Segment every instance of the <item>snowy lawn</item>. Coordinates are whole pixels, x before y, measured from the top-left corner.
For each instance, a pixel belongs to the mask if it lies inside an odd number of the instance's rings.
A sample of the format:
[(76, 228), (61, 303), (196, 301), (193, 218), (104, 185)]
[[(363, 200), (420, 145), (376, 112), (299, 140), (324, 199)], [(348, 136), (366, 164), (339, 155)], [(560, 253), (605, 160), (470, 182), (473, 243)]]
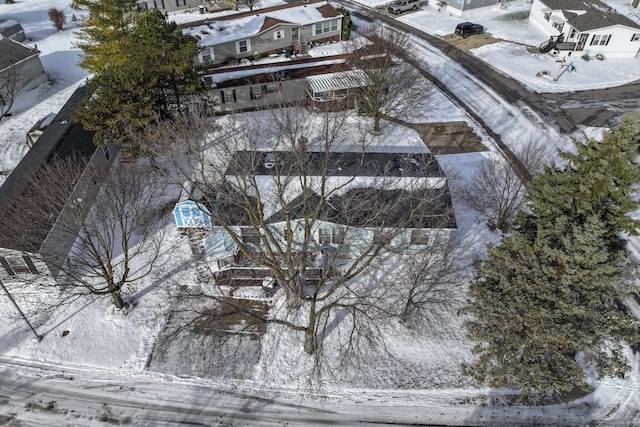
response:
[[(166, 229), (161, 268), (126, 293), (136, 304), (127, 314), (115, 312), (108, 298), (86, 297), (56, 310), (43, 312), (40, 307), (44, 299), (50, 306), (64, 303), (56, 292), (43, 293), (42, 286), (34, 284), (9, 284), (10, 291), (44, 339), (39, 343), (6, 297), (0, 294), (0, 359), (7, 361), (37, 361), (45, 364), (80, 367), (85, 369), (138, 373), (145, 371), (157, 340), (162, 335), (180, 287), (195, 285), (198, 279), (188, 240), (169, 222)], [(456, 414), (456, 404), (465, 403), (473, 409), (466, 411), (467, 421), (492, 424), (480, 411), (474, 415), (473, 407), (492, 402), (490, 392), (500, 397), (502, 392), (479, 388), (460, 374), (460, 363), (471, 360), (470, 343), (466, 340), (460, 318), (454, 309), (440, 321), (447, 329), (437, 329), (427, 334), (417, 333), (396, 322), (382, 326), (387, 351), (371, 351), (358, 364), (320, 374), (324, 387), (356, 399), (374, 389), (389, 389), (407, 405), (444, 407), (441, 418), (434, 413), (433, 421), (445, 422)], [(88, 74), (77, 66), (79, 52), (74, 46), (75, 23), (70, 20), (64, 32), (55, 31), (48, 19), (47, 8), (54, 6), (73, 16), (67, 0), (24, 0), (8, 6), (0, 1), (0, 19), (14, 19), (22, 24), (32, 45), (37, 45), (51, 82), (19, 97), (10, 117), (0, 122), (0, 172), (8, 175), (26, 152), (25, 135), (36, 121), (52, 112), (57, 112), (78, 85), (83, 83)], [(485, 25), (492, 34), (507, 41), (477, 49), (473, 53), (503, 72), (514, 76), (536, 91), (568, 91), (617, 85), (640, 78), (640, 59), (592, 61), (587, 64), (576, 57), (576, 73), (564, 73), (557, 83), (534, 75), (541, 70), (555, 71), (555, 60), (548, 56), (529, 54), (522, 44), (536, 46), (545, 38), (522, 19), (514, 19), (516, 9), (472, 16), (467, 19)], [(301, 336), (283, 333), (281, 328), (269, 327), (265, 335), (261, 358), (244, 384), (248, 387), (296, 388), (309, 386), (305, 379), (313, 362), (301, 352)], [(435, 90), (427, 96), (416, 122), (465, 120), (475, 129), (490, 152), (440, 156), (439, 160), (454, 187), (464, 185), (480, 160), (494, 154), (495, 145), (464, 112)], [(577, 403), (575, 424), (582, 424), (606, 415), (618, 403), (633, 409), (634, 402), (626, 401), (638, 384), (635, 373), (630, 380), (607, 379), (596, 392)], [(490, 232), (474, 212), (459, 208), (456, 212), (463, 257), (481, 256), (485, 242), (498, 240), (499, 235)], [(461, 18), (425, 8), (415, 13), (401, 15), (400, 19), (432, 34), (443, 35), (451, 33)], [(414, 130), (384, 122), (384, 134), (375, 141), (379, 147), (415, 144), (419, 139)], [(497, 119), (516, 141), (522, 130), (522, 122), (502, 119), (506, 106), (496, 105)], [(560, 405), (548, 408), (549, 417), (562, 416), (567, 408)], [(171, 16), (180, 22), (202, 18), (192, 13)], [(622, 11), (628, 1), (607, 1)], [(202, 371), (195, 367), (178, 373), (202, 375)], [(584, 407), (587, 403), (598, 405), (594, 414)], [(338, 46), (319, 48), (331, 54)], [(529, 409), (521, 408), (523, 419), (527, 419)], [(370, 6), (383, 2), (360, 0)], [(174, 364), (181, 354), (171, 352)], [(190, 339), (188, 335), (180, 337), (177, 344)], [(197, 363), (197, 355), (192, 354), (189, 363)], [(403, 394), (402, 389), (421, 392)], [(591, 136), (601, 131), (587, 129)], [(262, 1), (262, 7), (276, 3)], [(393, 398), (387, 398), (387, 404), (392, 407)], [(459, 294), (464, 295), (464, 283)], [(155, 368), (160, 360), (150, 364)]]

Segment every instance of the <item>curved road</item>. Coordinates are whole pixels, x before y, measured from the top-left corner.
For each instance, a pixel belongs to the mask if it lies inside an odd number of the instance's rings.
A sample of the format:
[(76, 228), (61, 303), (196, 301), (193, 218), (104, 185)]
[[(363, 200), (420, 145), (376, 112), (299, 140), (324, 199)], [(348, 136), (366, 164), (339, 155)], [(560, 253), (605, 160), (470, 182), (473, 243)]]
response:
[(612, 125), (612, 120), (632, 111), (640, 111), (640, 81), (617, 87), (604, 89), (581, 91), (570, 93), (534, 93), (514, 79), (499, 72), (481, 60), (453, 46), (444, 40), (429, 34), (394, 18), (366, 9), (354, 3), (343, 1), (357, 10), (357, 15), (366, 20), (380, 20), (391, 26), (419, 37), (464, 67), (468, 73), (496, 92), (506, 101), (512, 104), (523, 102), (548, 119), (554, 122), (562, 133), (570, 133), (576, 130), (578, 124), (599, 127)]

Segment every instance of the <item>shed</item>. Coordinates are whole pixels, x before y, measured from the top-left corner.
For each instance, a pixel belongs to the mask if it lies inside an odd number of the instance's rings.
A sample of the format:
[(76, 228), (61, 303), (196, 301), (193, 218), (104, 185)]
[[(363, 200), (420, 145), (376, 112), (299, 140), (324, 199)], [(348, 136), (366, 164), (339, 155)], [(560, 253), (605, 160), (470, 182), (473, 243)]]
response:
[(0, 20), (0, 38), (4, 37), (18, 42), (22, 42), (26, 40), (26, 36), (24, 31), (21, 25), (17, 22), (13, 20)]
[(309, 85), (308, 96), (308, 104), (316, 111), (336, 111), (354, 107), (355, 103), (356, 88), (365, 87), (369, 85), (369, 79), (365, 72), (361, 70), (351, 70), (340, 72), (310, 76), (306, 77)]
[(212, 224), (210, 212), (203, 205), (190, 200), (188, 200), (177, 203), (174, 209), (174, 215), (177, 227), (180, 228), (211, 228)]

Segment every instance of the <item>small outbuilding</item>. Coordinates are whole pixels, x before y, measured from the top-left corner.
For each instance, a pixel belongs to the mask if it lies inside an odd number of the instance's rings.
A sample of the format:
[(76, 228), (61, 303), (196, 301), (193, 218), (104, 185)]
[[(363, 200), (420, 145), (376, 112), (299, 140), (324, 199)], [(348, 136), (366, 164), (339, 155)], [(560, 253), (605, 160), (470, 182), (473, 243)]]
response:
[(196, 228), (205, 228), (210, 229), (212, 226), (211, 214), (204, 205), (195, 202), (190, 200), (188, 200), (177, 203), (174, 209), (174, 214), (176, 225), (179, 229)]

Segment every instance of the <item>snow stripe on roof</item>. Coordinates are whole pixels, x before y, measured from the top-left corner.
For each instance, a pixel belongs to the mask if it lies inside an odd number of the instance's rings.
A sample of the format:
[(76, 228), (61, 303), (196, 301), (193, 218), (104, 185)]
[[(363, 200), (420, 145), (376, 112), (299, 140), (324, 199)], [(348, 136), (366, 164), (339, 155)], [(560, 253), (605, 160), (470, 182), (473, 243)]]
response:
[(348, 71), (340, 72), (306, 77), (310, 85), (313, 92), (316, 93), (338, 90), (350, 89), (365, 86), (367, 85), (368, 79), (367, 75), (361, 70), (350, 70)]

